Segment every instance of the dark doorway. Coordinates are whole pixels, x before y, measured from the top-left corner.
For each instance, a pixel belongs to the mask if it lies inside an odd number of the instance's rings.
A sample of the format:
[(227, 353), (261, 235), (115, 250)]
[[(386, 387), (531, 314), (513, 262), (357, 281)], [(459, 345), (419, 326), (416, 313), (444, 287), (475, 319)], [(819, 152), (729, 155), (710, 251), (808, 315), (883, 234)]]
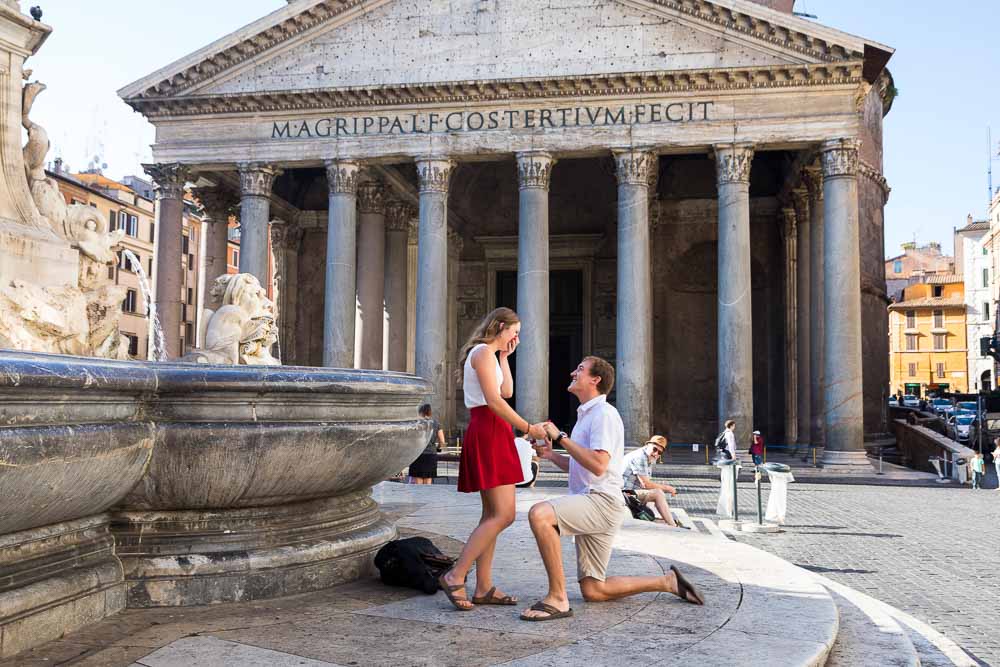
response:
[[(583, 357), (583, 332), (584, 328), (583, 303), (583, 273), (578, 270), (552, 270), (550, 274), (550, 347), (549, 380), (549, 419), (566, 431), (571, 430), (576, 420), (577, 400), (566, 390), (570, 381), (569, 375)], [(516, 309), (517, 297), (517, 271), (498, 271), (496, 275), (496, 307), (504, 306)], [(511, 369), (516, 378), (516, 353), (511, 360)]]

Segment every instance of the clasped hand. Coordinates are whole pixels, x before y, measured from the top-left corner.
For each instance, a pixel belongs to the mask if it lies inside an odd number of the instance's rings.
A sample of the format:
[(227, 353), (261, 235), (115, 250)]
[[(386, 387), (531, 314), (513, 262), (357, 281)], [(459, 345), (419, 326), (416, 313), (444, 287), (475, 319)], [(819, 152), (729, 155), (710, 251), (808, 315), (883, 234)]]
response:
[(529, 437), (533, 439), (532, 445), (538, 457), (544, 459), (549, 458), (553, 452), (552, 445), (552, 440), (558, 437), (559, 431), (557, 427), (549, 421), (537, 424), (531, 425), (528, 433)]

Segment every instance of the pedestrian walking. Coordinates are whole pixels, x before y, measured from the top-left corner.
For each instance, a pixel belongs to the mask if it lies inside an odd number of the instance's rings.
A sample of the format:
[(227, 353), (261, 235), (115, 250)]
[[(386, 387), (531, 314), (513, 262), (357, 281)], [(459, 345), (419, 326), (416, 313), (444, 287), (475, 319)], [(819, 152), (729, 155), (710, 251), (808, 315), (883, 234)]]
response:
[(972, 457), (969, 464), (972, 478), (972, 489), (981, 489), (981, 481), (985, 468), (983, 455), (977, 451)]
[(430, 404), (426, 403), (419, 408), (419, 416), (432, 421), (432, 431), (425, 449), (409, 467), (409, 480), (410, 484), (425, 485), (433, 484), (433, 480), (437, 477), (438, 453), (445, 445), (445, 436), (440, 424), (432, 415), (432, 408)]
[(754, 430), (752, 437), (752, 443), (749, 450), (752, 458), (755, 465), (760, 465), (763, 463), (764, 445), (764, 440), (760, 432), (761, 431)]

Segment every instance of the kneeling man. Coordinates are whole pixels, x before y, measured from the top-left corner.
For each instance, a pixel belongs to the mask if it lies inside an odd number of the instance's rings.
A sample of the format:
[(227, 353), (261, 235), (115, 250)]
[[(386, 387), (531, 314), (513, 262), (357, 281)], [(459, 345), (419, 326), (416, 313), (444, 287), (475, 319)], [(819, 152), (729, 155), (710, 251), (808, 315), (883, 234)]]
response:
[[(580, 402), (577, 421), (571, 436), (559, 431), (551, 424), (545, 425), (549, 440), (535, 444), (539, 457), (550, 460), (569, 474), (569, 495), (538, 503), (530, 509), (529, 519), (548, 577), (548, 595), (520, 615), (523, 621), (544, 621), (571, 616), (561, 555), (560, 535), (575, 535), (579, 584), (584, 598), (590, 602), (613, 600), (644, 592), (671, 592), (694, 604), (704, 604), (698, 591), (672, 566), (669, 574), (661, 576), (626, 577), (605, 577), (615, 535), (627, 512), (621, 492), (624, 448), (624, 428), (619, 413), (606, 399), (614, 384), (614, 369), (608, 362), (598, 357), (591, 356), (585, 358), (571, 375), (572, 381), (568, 389)], [(562, 445), (569, 456), (554, 453), (552, 443)]]

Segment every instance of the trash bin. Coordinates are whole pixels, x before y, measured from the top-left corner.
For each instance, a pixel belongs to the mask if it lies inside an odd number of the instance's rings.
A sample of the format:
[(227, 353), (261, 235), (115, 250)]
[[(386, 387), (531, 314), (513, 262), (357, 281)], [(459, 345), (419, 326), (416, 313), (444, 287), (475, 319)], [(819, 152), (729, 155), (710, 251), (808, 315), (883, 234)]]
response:
[(769, 478), (770, 490), (765, 517), (765, 521), (784, 526), (787, 507), (787, 500), (788, 484), (795, 481), (791, 471), (783, 471), (771, 470), (764, 466)]
[(968, 461), (966, 458), (953, 455), (952, 476), (960, 485), (965, 485), (969, 479)]
[(721, 517), (728, 518), (735, 518), (734, 499), (735, 501), (735, 482), (741, 468), (738, 458), (731, 460), (721, 460), (716, 462), (716, 466), (720, 468), (720, 492), (718, 501), (716, 514)]

